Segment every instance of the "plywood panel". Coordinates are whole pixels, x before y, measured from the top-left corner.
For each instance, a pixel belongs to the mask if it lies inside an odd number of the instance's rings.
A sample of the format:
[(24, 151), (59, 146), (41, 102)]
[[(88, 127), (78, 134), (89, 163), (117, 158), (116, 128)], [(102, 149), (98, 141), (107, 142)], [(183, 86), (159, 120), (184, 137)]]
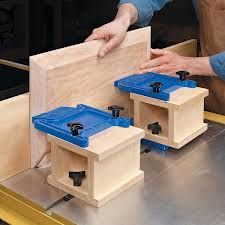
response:
[(197, 130), (201, 129), (202, 127), (206, 127), (206, 124), (203, 123), (204, 113), (204, 97), (202, 98), (193, 99), (193, 101), (186, 104), (186, 106), (182, 108), (183, 109), (177, 111), (176, 109), (174, 112), (174, 119), (173, 123), (174, 127), (174, 137), (175, 137), (174, 141), (177, 143), (181, 142), (184, 138), (189, 136), (195, 132)]
[(187, 41), (171, 46), (170, 46), (164, 49), (170, 51), (171, 51), (183, 56), (190, 57), (197, 57), (198, 53), (197, 55), (197, 41), (196, 39), (192, 39)]
[(29, 134), (29, 94), (25, 94), (9, 99), (0, 102), (0, 124), (1, 128), (0, 133), (0, 168), (0, 182), (27, 169), (30, 168), (30, 157)]
[[(149, 59), (150, 39), (150, 27), (128, 32), (128, 33), (123, 43), (102, 59), (97, 58), (97, 54), (100, 47), (103, 43), (102, 41), (95, 41), (61, 49), (31, 57), (30, 62), (30, 91), (31, 99), (30, 103), (31, 111), (31, 117), (40, 113), (45, 112), (56, 107), (66, 105), (73, 106), (79, 103), (87, 104), (98, 108), (105, 109), (112, 104), (122, 105), (126, 108), (125, 113), (128, 117), (133, 115), (133, 106), (128, 94), (119, 91), (113, 86), (114, 81), (123, 77), (137, 72), (140, 64)], [(47, 141), (46, 136), (35, 130), (31, 123), (31, 164), (34, 165), (39, 158), (47, 149)]]
[(110, 193), (114, 191), (120, 185), (126, 183), (127, 179), (133, 178), (140, 170), (140, 142), (136, 142), (129, 145), (124, 148), (118, 152), (109, 157), (102, 161), (95, 161), (94, 164), (94, 191), (94, 196), (98, 199), (102, 199), (106, 194), (104, 193)]

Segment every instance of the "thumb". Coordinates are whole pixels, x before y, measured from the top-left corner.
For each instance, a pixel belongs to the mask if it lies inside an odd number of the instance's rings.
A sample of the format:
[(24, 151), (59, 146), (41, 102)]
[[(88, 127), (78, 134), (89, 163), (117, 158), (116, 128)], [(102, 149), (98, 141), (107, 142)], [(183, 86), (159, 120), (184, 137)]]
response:
[(151, 49), (151, 53), (156, 56), (162, 56), (166, 54), (168, 52), (166, 50), (158, 49)]
[(83, 42), (87, 42), (95, 40), (104, 39), (105, 37), (104, 33), (99, 33), (101, 32), (97, 33), (93, 33)]
[(98, 56), (101, 58), (105, 56), (107, 54), (113, 49), (119, 45), (123, 40), (124, 39), (117, 36), (115, 36), (113, 37), (105, 44), (104, 45), (100, 50)]

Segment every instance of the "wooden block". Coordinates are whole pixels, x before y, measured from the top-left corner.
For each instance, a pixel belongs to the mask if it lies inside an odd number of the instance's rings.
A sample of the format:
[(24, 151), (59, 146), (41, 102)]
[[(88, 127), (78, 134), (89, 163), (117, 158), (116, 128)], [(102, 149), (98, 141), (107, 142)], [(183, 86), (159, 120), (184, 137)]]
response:
[(24, 94), (16, 97), (5, 100), (0, 102), (0, 122), (1, 126), (0, 135), (0, 141), (1, 145), (0, 152), (0, 157), (1, 161), (0, 166), (0, 182), (25, 170), (30, 168), (30, 156), (29, 133), (29, 94)]
[[(131, 93), (130, 96), (134, 101), (134, 122), (135, 126), (139, 127), (145, 130), (146, 134), (146, 139), (169, 146), (175, 148), (179, 149), (180, 148), (207, 130), (207, 124), (203, 123), (204, 117), (204, 99), (209, 93), (207, 89), (201, 88), (181, 88), (171, 94), (171, 97), (169, 101), (165, 101), (159, 100), (152, 98)], [(152, 134), (151, 130), (148, 130), (148, 124), (156, 123), (154, 122), (158, 122), (162, 128), (160, 134)]]
[[(112, 127), (91, 137), (89, 147), (84, 149), (70, 143), (64, 141), (52, 136), (48, 138), (51, 143), (52, 167), (52, 173), (48, 178), (48, 182), (52, 185), (83, 200), (96, 207), (100, 207), (111, 199), (138, 182), (143, 179), (144, 174), (140, 169), (140, 140), (144, 137), (145, 133), (143, 130), (135, 127), (126, 128), (118, 127)], [(73, 180), (68, 177), (69, 171), (84, 171), (86, 172), (86, 177), (80, 187), (73, 187)]]
[[(133, 105), (129, 98), (129, 94), (120, 91), (114, 87), (114, 81), (137, 72), (140, 64), (148, 60), (150, 56), (150, 27), (128, 32), (128, 33), (123, 43), (102, 59), (97, 58), (97, 54), (100, 47), (104, 41), (94, 41), (73, 46), (34, 56), (30, 58), (30, 93), (31, 97), (30, 106), (30, 118), (35, 115), (45, 112), (60, 106), (74, 106), (81, 103), (86, 104), (101, 109), (105, 109), (110, 105), (115, 104), (122, 105), (126, 108), (125, 115), (129, 116), (133, 116)], [(40, 157), (47, 149), (46, 135), (34, 129), (31, 123), (31, 162), (32, 167)]]

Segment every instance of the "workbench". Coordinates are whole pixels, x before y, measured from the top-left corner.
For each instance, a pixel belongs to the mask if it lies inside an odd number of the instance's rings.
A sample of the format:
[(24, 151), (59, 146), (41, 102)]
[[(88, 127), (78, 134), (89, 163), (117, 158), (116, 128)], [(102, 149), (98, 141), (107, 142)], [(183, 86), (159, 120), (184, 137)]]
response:
[(126, 191), (101, 208), (95, 208), (75, 198), (65, 202), (64, 198), (67, 194), (47, 184), (46, 178), (50, 172), (49, 168), (30, 169), (3, 182), (1, 184), (29, 199), (46, 209), (49, 214), (56, 213), (74, 223), (80, 225), (97, 225), (101, 224), (114, 225), (173, 225), (220, 225), (224, 224), (225, 218), (225, 151), (224, 147), (225, 137), (225, 125), (209, 122), (209, 129), (202, 135), (190, 143), (179, 150), (171, 150), (167, 152), (152, 151), (141, 154), (141, 168), (145, 174), (145, 180)]

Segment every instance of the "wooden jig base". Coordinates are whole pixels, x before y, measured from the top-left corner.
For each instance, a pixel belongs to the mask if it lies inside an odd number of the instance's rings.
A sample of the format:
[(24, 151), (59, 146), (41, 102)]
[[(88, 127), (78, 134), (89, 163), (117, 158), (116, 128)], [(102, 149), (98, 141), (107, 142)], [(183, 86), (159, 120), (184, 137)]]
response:
[[(113, 127), (102, 132), (90, 138), (89, 147), (84, 149), (49, 135), (48, 139), (51, 143), (52, 165), (52, 173), (48, 178), (48, 183), (96, 207), (100, 207), (107, 202), (144, 178), (144, 173), (140, 169), (140, 140), (144, 137), (145, 133), (143, 130), (132, 126), (129, 128)], [(68, 176), (70, 172), (85, 171), (86, 176), (82, 181), (82, 185), (77, 187), (73, 185), (73, 180)]]
[[(134, 101), (134, 124), (138, 127), (144, 129), (146, 134), (146, 139), (171, 147), (179, 149), (180, 148), (207, 130), (207, 124), (203, 122), (204, 118), (204, 99), (208, 94), (208, 90), (203, 88), (182, 88), (172, 93), (170, 101), (165, 102), (161, 100), (134, 94), (130, 96)], [(158, 134), (152, 134), (152, 130), (148, 130), (148, 125), (158, 122), (161, 127), (161, 132)]]

